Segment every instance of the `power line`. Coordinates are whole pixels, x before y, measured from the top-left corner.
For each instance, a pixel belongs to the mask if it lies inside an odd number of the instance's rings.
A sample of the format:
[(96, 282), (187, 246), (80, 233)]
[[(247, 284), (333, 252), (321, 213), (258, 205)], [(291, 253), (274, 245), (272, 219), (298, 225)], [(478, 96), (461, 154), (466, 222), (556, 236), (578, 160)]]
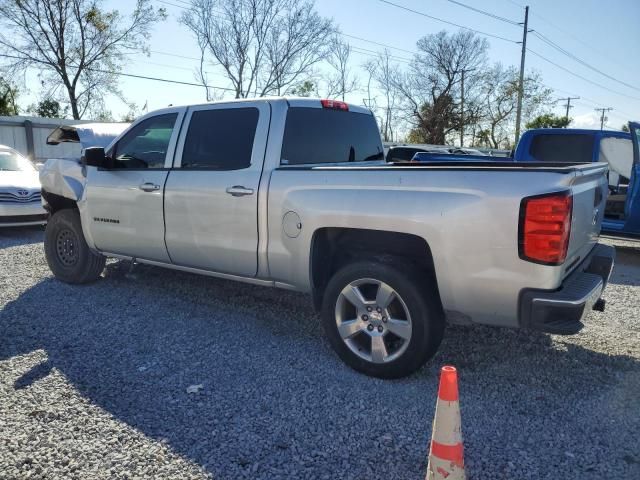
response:
[[(590, 51), (595, 52), (606, 58), (610, 61), (612, 60), (610, 54), (604, 52), (598, 48), (591, 45), (579, 37), (566, 30), (562, 29), (552, 22), (544, 17), (538, 14), (533, 13), (532, 15), (540, 19), (549, 25), (553, 28), (565, 35), (569, 37), (574, 41), (589, 49)], [(614, 59), (613, 63), (615, 63), (620, 67), (627, 68), (619, 62)]]
[[(358, 50), (362, 51), (356, 53), (361, 53), (367, 55), (377, 57), (381, 54), (380, 53), (373, 50), (366, 49), (362, 47), (351, 46), (352, 50), (353, 49), (357, 51)], [(410, 63), (412, 59), (390, 55), (389, 54), (389, 58), (395, 59), (397, 61), (405, 63)]]
[(519, 3), (512, 0), (505, 0), (512, 4), (523, 9), (525, 8), (525, 6)]
[(634, 86), (620, 80), (594, 67), (565, 49), (554, 42), (544, 35), (539, 32), (535, 31), (532, 33), (548, 45), (562, 53), (572, 59), (586, 67), (606, 77), (631, 89), (635, 90), (640, 91), (637, 87)]
[[(357, 36), (341, 32), (337, 32), (341, 36), (346, 37), (383, 47), (412, 54), (414, 54), (417, 52), (410, 50), (406, 49), (375, 41)], [(180, 5), (163, 0), (158, 0), (158, 2), (176, 7), (185, 10), (189, 9), (186, 6)], [(214, 11), (219, 15), (212, 15), (213, 17), (225, 21), (229, 20), (222, 17), (227, 13), (215, 10)], [(399, 57), (394, 57), (401, 61), (411, 61), (405, 58)], [(362, 50), (368, 50), (360, 47), (359, 47)], [(188, 2), (180, 2), (186, 4)], [(370, 50), (367, 51), (372, 52), (378, 54)], [(176, 1), (181, 1), (179, 0), (173, 0)], [(199, 58), (196, 60), (200, 60)]]
[(636, 100), (640, 100), (640, 97), (635, 97), (609, 88), (573, 72), (570, 70), (550, 60), (536, 52), (528, 48), (527, 47), (527, 51), (562, 70), (576, 77), (610, 92), (618, 95)]
[[(168, 83), (200, 87), (206, 87), (226, 91), (236, 92), (236, 90), (232, 88), (209, 85), (199, 83), (189, 82), (150, 76), (127, 73), (118, 71), (108, 70), (90, 67), (84, 67), (89, 71), (100, 73), (133, 78), (157, 81), (161, 82)], [(21, 59), (21, 57), (3, 54), (2, 57), (16, 59)], [(73, 68), (77, 68), (77, 66), (72, 65)]]
[(520, 42), (511, 39), (489, 33), (478, 30), (448, 21), (410, 8), (387, 0), (377, 0), (380, 2), (418, 15), (450, 25), (466, 30), (471, 31), (477, 33), (481, 35), (498, 39), (508, 42), (513, 43), (518, 43)]
[(172, 6), (186, 10), (189, 8), (186, 6), (180, 5), (164, 0), (156, 0), (160, 3)]
[(192, 86), (200, 87), (204, 87), (226, 91), (236, 92), (236, 90), (231, 88), (208, 85), (201, 83), (188, 82), (169, 79), (158, 77), (153, 77), (149, 76), (126, 73), (100, 69), (90, 68), (86, 68), (88, 70), (100, 73), (109, 74), (140, 79), (150, 80), (168, 83)]
[(178, 58), (193, 60), (200, 61), (200, 58), (196, 57), (185, 56), (183, 55), (166, 52), (154, 50), (150, 50), (150, 53), (154, 53), (156, 54), (168, 56)]
[[(445, 20), (392, 2), (387, 0), (377, 0), (383, 3), (432, 19), (467, 30), (491, 37), (514, 43), (521, 43), (507, 38), (481, 31)], [(539, 32), (533, 32), (537, 37), (553, 48), (558, 50), (591, 69), (601, 74), (630, 88), (637, 90), (638, 89), (607, 74), (583, 61), (544, 35)], [(340, 32), (342, 36), (355, 39), (367, 43), (413, 54), (417, 52), (361, 37)], [(628, 96), (624, 93), (609, 89), (605, 86), (572, 72), (537, 53), (527, 49), (544, 60), (561, 69), (596, 86), (605, 89), (622, 96)], [(446, 0), (453, 3), (489, 16), (499, 17), (489, 12), (465, 4), (456, 0)], [(353, 46), (354, 50), (358, 53), (375, 57), (379, 53), (362, 47)], [(410, 62), (410, 59), (393, 55), (390, 57), (399, 62), (406, 63)], [(187, 9), (187, 7), (169, 2), (165, 0), (158, 0), (158, 1), (183, 9)], [(519, 24), (501, 16), (499, 20), (504, 20), (510, 23)], [(183, 0), (172, 0), (187, 5), (191, 5)], [(519, 3), (510, 0), (506, 0), (517, 6), (522, 7)], [(200, 58), (188, 57), (183, 57), (190, 59), (200, 61)], [(155, 53), (164, 54), (166, 53), (156, 51)], [(637, 99), (637, 97), (629, 96), (630, 98)], [(172, 56), (180, 57), (177, 54)], [(540, 15), (534, 15), (541, 18)]]
[[(585, 106), (591, 108), (591, 107), (606, 106), (604, 103), (600, 102), (588, 97), (582, 96), (581, 97), (582, 102), (579, 102), (575, 103), (581, 103)], [(570, 91), (558, 88), (545, 84), (544, 86), (553, 90), (557, 92), (569, 95), (576, 95), (575, 91)], [(637, 116), (621, 110), (616, 108), (616, 111), (621, 113), (630, 118)], [(588, 105), (584, 104), (583, 102), (587, 102), (592, 105)]]
[(449, 2), (489, 17), (517, 26), (519, 26), (519, 23), (506, 18), (472, 6), (466, 4), (456, 0), (446, 0)]
[(342, 36), (347, 37), (369, 43), (373, 44), (387, 48), (396, 50), (412, 54), (417, 53), (414, 51), (405, 49), (393, 46), (375, 41), (356, 36), (340, 32), (338, 33)]

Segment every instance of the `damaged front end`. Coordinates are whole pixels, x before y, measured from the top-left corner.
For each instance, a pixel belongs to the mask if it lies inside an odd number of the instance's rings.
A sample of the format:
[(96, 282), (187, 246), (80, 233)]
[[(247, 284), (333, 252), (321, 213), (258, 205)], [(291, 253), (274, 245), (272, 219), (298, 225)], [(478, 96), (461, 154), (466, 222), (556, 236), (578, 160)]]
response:
[[(73, 206), (82, 199), (86, 180), (86, 172), (80, 158), (75, 159), (57, 159), (53, 158), (47, 160), (40, 170), (39, 176), (42, 187), (42, 199), (44, 208), (51, 213), (56, 210)], [(77, 125), (62, 125), (55, 129), (47, 138), (47, 145), (57, 145), (61, 143), (80, 143), (83, 149), (94, 146), (106, 148), (112, 143), (114, 139), (128, 127), (128, 123), (89, 123)]]

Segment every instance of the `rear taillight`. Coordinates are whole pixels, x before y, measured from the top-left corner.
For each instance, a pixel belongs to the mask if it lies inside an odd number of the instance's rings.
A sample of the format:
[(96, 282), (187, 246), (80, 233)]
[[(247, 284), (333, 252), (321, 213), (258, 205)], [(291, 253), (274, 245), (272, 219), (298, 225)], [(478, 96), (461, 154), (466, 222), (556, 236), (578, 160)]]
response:
[(565, 261), (569, 243), (571, 225), (572, 205), (572, 197), (569, 192), (564, 192), (526, 198), (521, 201), (519, 233), (519, 255), (525, 260), (550, 265), (559, 265)]
[(321, 104), (323, 108), (340, 110), (347, 111), (349, 110), (348, 105), (347, 103), (340, 101), (326, 99), (322, 99)]

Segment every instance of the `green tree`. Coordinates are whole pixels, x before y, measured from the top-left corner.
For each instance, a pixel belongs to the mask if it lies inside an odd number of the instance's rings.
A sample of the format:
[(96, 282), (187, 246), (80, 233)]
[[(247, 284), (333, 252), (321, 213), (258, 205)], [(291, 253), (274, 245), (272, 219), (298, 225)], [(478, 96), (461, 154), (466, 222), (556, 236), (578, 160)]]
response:
[(305, 97), (309, 97), (316, 92), (316, 86), (313, 81), (306, 80), (291, 88), (289, 94), (296, 96)]
[(19, 109), (17, 104), (18, 90), (16, 86), (11, 82), (1, 77), (0, 78), (0, 116), (13, 116), (19, 114)]
[(148, 0), (136, 0), (131, 18), (125, 18), (116, 10), (106, 10), (102, 8), (103, 0), (0, 0), (0, 58), (4, 57), (8, 71), (19, 72), (29, 69), (40, 71), (43, 84), (54, 98), (59, 89), (63, 89), (68, 100), (73, 118), (80, 119), (90, 110), (97, 111), (103, 108), (105, 94), (110, 93), (123, 98), (117, 87), (118, 74), (129, 57), (129, 53), (144, 50), (152, 27), (167, 16), (163, 8), (155, 9)]
[(630, 132), (629, 127), (627, 123), (626, 123), (621, 126), (621, 130), (624, 132)]
[(525, 129), (546, 128), (565, 128), (571, 123), (572, 119), (564, 116), (556, 115), (552, 113), (546, 113), (536, 117), (530, 121), (525, 124)]
[(67, 111), (67, 109), (63, 109), (58, 101), (50, 99), (46, 99), (41, 101), (31, 109), (38, 117), (55, 118), (63, 118)]
[(417, 116), (417, 124), (409, 133), (412, 143), (427, 143), (431, 144), (444, 145), (446, 142), (445, 134), (456, 129), (459, 124), (459, 116), (456, 115), (456, 104), (450, 95), (438, 95), (433, 103), (426, 103), (422, 105)]

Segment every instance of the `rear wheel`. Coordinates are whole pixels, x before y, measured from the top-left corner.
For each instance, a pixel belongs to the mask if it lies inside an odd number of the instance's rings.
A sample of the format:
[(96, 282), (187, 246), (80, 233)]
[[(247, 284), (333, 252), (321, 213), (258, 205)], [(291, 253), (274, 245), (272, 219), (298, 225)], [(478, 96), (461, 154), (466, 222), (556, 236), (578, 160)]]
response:
[(444, 321), (434, 287), (430, 285), (423, 274), (409, 266), (398, 266), (370, 261), (360, 261), (346, 266), (337, 272), (328, 283), (323, 300), (322, 316), (324, 328), (332, 346), (343, 361), (356, 370), (369, 375), (384, 378), (399, 378), (413, 373), (435, 354), (443, 336)]
[(104, 268), (106, 260), (104, 256), (95, 253), (90, 250), (83, 235), (79, 212), (74, 209), (63, 209), (54, 213), (46, 226), (44, 243), (46, 260), (55, 277), (64, 282), (72, 284), (82, 284), (92, 282), (98, 279)]

